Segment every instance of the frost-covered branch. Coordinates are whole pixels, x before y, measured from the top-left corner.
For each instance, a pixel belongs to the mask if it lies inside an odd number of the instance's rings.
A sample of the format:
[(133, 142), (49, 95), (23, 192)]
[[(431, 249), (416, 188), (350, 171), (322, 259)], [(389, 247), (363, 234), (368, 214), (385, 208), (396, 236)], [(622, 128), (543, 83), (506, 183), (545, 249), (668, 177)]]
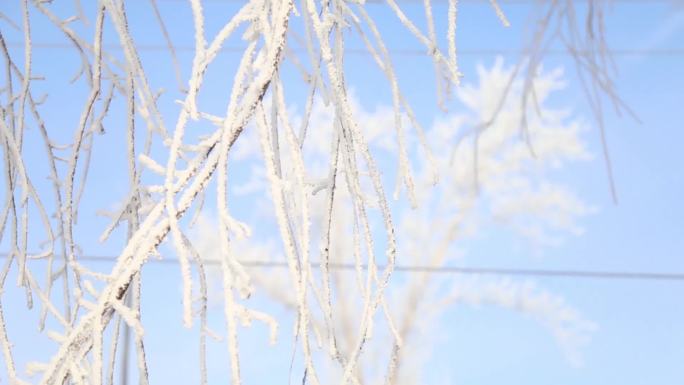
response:
[[(141, 31), (131, 21), (132, 3), (119, 0), (66, 3), (18, 0), (18, 16), (0, 14), (10, 29), (0, 31), (0, 53), (5, 81), (0, 89), (0, 145), (4, 190), (0, 214), (0, 245), (9, 249), (0, 276), (0, 296), (13, 273), (29, 307), (40, 305), (39, 327), (55, 345), (48, 362), (31, 362), (30, 373), (40, 375), (40, 384), (113, 384), (120, 337), (132, 331), (140, 383), (147, 383), (154, 368), (148, 368), (141, 294), (150, 283), (140, 272), (152, 256), (175, 255), (180, 264), (182, 322), (187, 328), (199, 317), (200, 384), (207, 384), (208, 289), (211, 272), (204, 264), (209, 253), (217, 254), (232, 384), (241, 383), (239, 329), (257, 320), (267, 325), (274, 340), (278, 321), (251, 306), (249, 295), (263, 287), (264, 278), (241, 265), (242, 246), (253, 232), (277, 232), (278, 250), (268, 256), (288, 265), (286, 288), (278, 293), (295, 311), (296, 327), (291, 338), (299, 344), (308, 382), (326, 383), (318, 352), (335, 364), (335, 383), (365, 384), (365, 353), (383, 333), (390, 336), (389, 362), (382, 380), (392, 384), (401, 366), (406, 342), (415, 319), (399, 316), (389, 294), (396, 258), (407, 253), (417, 233), (404, 234), (407, 218), (396, 219), (402, 187), (414, 209), (430, 201), (457, 215), (444, 220), (433, 231), (441, 237), (427, 257), (435, 264), (444, 264), (462, 227), (472, 222), (478, 196), (469, 188), (475, 179), (484, 199), (490, 199), (492, 217), (508, 219), (517, 215), (516, 203), (533, 212), (532, 198), (545, 194), (544, 208), (561, 207), (552, 215), (542, 215), (545, 226), (572, 227), (574, 215), (585, 208), (565, 190), (556, 185), (532, 186), (511, 176), (517, 196), (507, 195), (496, 180), (532, 155), (543, 158), (583, 156), (583, 149), (557, 112), (549, 114), (558, 131), (550, 132), (543, 126), (548, 116), (533, 116), (556, 79), (538, 76), (541, 61), (550, 39), (561, 38), (585, 78), (589, 97), (598, 105), (603, 94), (623, 106), (613, 90), (605, 49), (602, 1), (589, 1), (587, 36), (576, 34), (577, 14), (569, 0), (546, 5), (523, 65), (492, 75), (510, 80), (495, 91), (501, 97), (478, 106), (481, 94), (462, 86), (456, 44), (458, 1), (449, 0), (443, 32), (431, 0), (423, 1), (426, 31), (394, 0), (387, 0), (385, 9), (425, 50), (435, 70), (438, 101), (443, 108), (452, 92), (462, 104), (480, 111), (466, 121), (477, 129), (456, 139), (444, 130), (426, 129), (405, 94), (378, 18), (360, 1), (326, 0), (248, 0), (227, 18), (207, 12), (201, 0), (188, 1), (194, 49), (187, 63), (175, 50), (174, 34), (155, 0), (149, 9), (168, 48), (176, 87), (158, 83), (157, 64), (141, 54)], [(345, 62), (349, 32), (358, 37), (386, 81), (391, 95), (391, 111), (380, 128), (364, 119), (348, 83)], [(270, 223), (246, 224), (236, 213), (241, 144), (259, 149), (253, 177), (272, 204)], [(69, 58), (57, 73), (34, 52), (36, 32), (49, 28), (69, 45)], [(0, 297), (0, 347), (10, 383), (25, 383), (11, 346), (20, 342), (7, 327), (5, 302)], [(217, 223), (212, 227), (218, 246), (207, 252), (190, 235), (190, 228), (208, 210), (216, 211)], [(103, 250), (117, 250), (117, 261), (107, 272), (90, 267), (83, 258), (92, 241), (100, 241)], [(523, 124), (527, 146), (497, 147), (493, 136), (511, 138), (511, 127), (500, 124), (505, 116)], [(226, 46), (239, 39), (244, 45), (234, 73), (216, 59)], [(410, 308), (417, 310), (433, 277), (421, 274), (412, 284)], [(397, 168), (382, 169), (376, 146), (377, 133), (386, 139)], [(346, 281), (330, 265), (344, 257), (351, 260), (356, 269)], [(522, 220), (513, 224), (517, 231), (542, 238), (544, 227)], [(303, 114), (293, 111), (295, 89), (306, 89)], [(91, 201), (108, 203), (97, 212), (109, 218), (104, 225), (94, 221)], [(394, 203), (386, 197), (386, 175), (395, 177)], [(492, 14), (508, 25), (504, 9), (492, 0)], [(462, 150), (459, 141), (472, 138), (476, 148)], [(8, 35), (23, 42), (16, 50), (8, 46)], [(287, 75), (290, 64), (299, 72), (295, 83)], [(344, 311), (346, 304), (354, 307), (354, 318)], [(512, 112), (511, 99), (523, 113)], [(57, 108), (60, 121), (49, 118)], [(97, 187), (103, 179), (114, 186)], [(320, 125), (321, 113), (331, 119)], [(318, 258), (320, 271), (311, 267)]]

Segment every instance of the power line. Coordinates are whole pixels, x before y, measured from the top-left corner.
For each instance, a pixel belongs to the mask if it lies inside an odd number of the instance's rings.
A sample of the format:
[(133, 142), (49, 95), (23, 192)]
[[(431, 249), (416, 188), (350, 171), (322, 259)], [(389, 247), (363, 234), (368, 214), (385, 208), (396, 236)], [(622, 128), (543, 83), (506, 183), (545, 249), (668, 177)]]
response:
[[(511, 268), (491, 267), (468, 267), (446, 266), (408, 265), (395, 265), (394, 270), (399, 272), (441, 274), (516, 276), (526, 276), (552, 278), (593, 279), (606, 280), (611, 279), (653, 281), (684, 281), (684, 273), (647, 272), (639, 271), (607, 271), (585, 270)], [(288, 264), (284, 262), (261, 260), (242, 260), (241, 264), (246, 267), (257, 268), (289, 268)], [(78, 260), (96, 262), (115, 262), (118, 257), (108, 256), (99, 256), (87, 255), (78, 257)], [(339, 263), (332, 262), (327, 265), (331, 270), (356, 270), (357, 266), (352, 263)], [(179, 263), (178, 259), (173, 258), (169, 259), (149, 259), (147, 263), (174, 265)], [(205, 265), (218, 265), (221, 261), (215, 260), (205, 260)], [(320, 268), (320, 262), (311, 262), (311, 267), (315, 269)], [(8, 253), (1, 253), (0, 258), (4, 259), (8, 258)], [(368, 270), (368, 264), (360, 264), (361, 269)], [(377, 268), (384, 269), (387, 265), (378, 265)]]
[[(642, 49), (634, 49), (626, 48), (624, 49), (610, 49), (606, 50), (607, 54), (615, 56), (639, 56), (643, 55), (654, 56), (680, 56), (684, 55), (684, 48)], [(515, 49), (484, 48), (486, 49), (459, 49), (458, 54), (472, 56), (517, 55), (528, 53), (526, 50)], [(75, 47), (69, 43), (49, 42), (32, 42), (31, 47), (39, 49), (71, 49)], [(388, 50), (392, 54), (402, 56), (428, 56), (427, 50), (417, 49), (413, 49), (393, 48)], [(145, 52), (168, 52), (168, 46), (161, 44), (138, 44), (135, 49)], [(221, 48), (220, 52), (225, 53), (243, 53), (246, 47), (236, 46), (229, 46)], [(566, 50), (558, 49), (551, 49), (543, 51), (545, 55), (568, 56), (572, 54)], [(350, 48), (345, 50), (346, 53), (354, 55), (370, 55), (367, 50), (359, 48)], [(177, 45), (173, 48), (178, 52), (195, 52), (195, 47), (191, 45)], [(103, 48), (113, 50), (123, 50), (119, 44), (103, 44)], [(16, 48), (23, 48), (25, 43), (17, 42), (8, 42), (6, 46)], [(575, 52), (581, 56), (590, 53), (593, 51), (579, 50)], [(297, 49), (290, 49), (296, 53), (303, 53), (305, 50)]]
[[(607, 271), (565, 270), (533, 269), (509, 268), (483, 267), (432, 266), (416, 265), (398, 265), (394, 267), (395, 271), (418, 273), (458, 274), (475, 275), (505, 275), (551, 277), (582, 278), (613, 279), (648, 280), (659, 280), (684, 281), (684, 274), (672, 273), (637, 272)], [(288, 267), (287, 263), (283, 262), (261, 261), (246, 261), (242, 264), (252, 267)], [(329, 267), (333, 269), (344, 270), (354, 270), (357, 268), (354, 264), (348, 263), (330, 263)], [(313, 262), (312, 265), (318, 269), (319, 263)], [(365, 270), (369, 267), (362, 263), (361, 268)], [(378, 268), (383, 269), (385, 265), (379, 265)], [(170, 262), (177, 263), (175, 259)]]

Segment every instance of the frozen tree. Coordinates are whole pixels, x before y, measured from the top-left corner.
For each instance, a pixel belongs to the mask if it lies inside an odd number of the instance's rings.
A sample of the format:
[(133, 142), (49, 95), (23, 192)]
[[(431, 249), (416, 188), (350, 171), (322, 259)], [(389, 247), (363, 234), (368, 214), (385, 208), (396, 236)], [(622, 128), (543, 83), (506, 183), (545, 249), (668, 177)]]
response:
[[(0, 288), (16, 283), (25, 294), (27, 307), (39, 307), (39, 327), (56, 345), (50, 356), (30, 364), (25, 375), (15, 365), (12, 342), (19, 344), (7, 327), (0, 302), (0, 346), (9, 383), (22, 384), (32, 377), (42, 384), (98, 384), (112, 382), (122, 322), (133, 331), (140, 383), (148, 383), (148, 372), (140, 304), (142, 267), (152, 258), (176, 255), (182, 275), (183, 324), (189, 327), (199, 320), (201, 347), (206, 337), (207, 291), (205, 259), (188, 232), (206, 202), (216, 209), (222, 303), (233, 385), (240, 383), (238, 324), (259, 320), (275, 327), (274, 319), (250, 307), (248, 299), (258, 277), (246, 271), (238, 242), (254, 230), (231, 213), (231, 180), (237, 140), (250, 133), (256, 140), (282, 253), (289, 272), (287, 287), (297, 318), (295, 333), (310, 384), (322, 382), (313, 341), (318, 339), (338, 371), (335, 383), (360, 383), (361, 358), (373, 334), (388, 332), (393, 348), (385, 378), (390, 383), (400, 362), (406, 322), (395, 319), (392, 301), (386, 294), (400, 246), (409, 251), (420, 238), (423, 229), (395, 223), (378, 158), (368, 143), (383, 135), (390, 156), (396, 161), (394, 196), (427, 210), (436, 203), (455, 204), (456, 216), (445, 217), (445, 244), (431, 244), (429, 258), (437, 265), (443, 262), (460, 222), (470, 227), (474, 190), (487, 197), (493, 214), (509, 219), (541, 191), (550, 198), (544, 205), (561, 207), (560, 213), (543, 219), (556, 226), (572, 225), (572, 215), (583, 207), (555, 185), (532, 186), (511, 176), (519, 196), (501, 195), (500, 174), (508, 172), (503, 164), (523, 162), (533, 154), (550, 158), (573, 156), (567, 147), (556, 146), (537, 120), (552, 119), (552, 125), (564, 127), (557, 112), (548, 116), (531, 114), (557, 80), (544, 78), (538, 90), (535, 82), (545, 50), (552, 44), (561, 44), (572, 53), (600, 123), (603, 95), (621, 106), (613, 91), (604, 41), (604, 1), (591, 0), (580, 15), (571, 0), (540, 2), (537, 27), (518, 67), (491, 75), (507, 78), (504, 87), (486, 95), (458, 86), (461, 78), (456, 41), (458, 3), (448, 0), (445, 31), (437, 31), (430, 0), (424, 2), (425, 31), (403, 11), (397, 0), (386, 0), (386, 9), (421, 44), (434, 64), (441, 103), (455, 90), (466, 105), (479, 113), (469, 123), (474, 146), (464, 151), (454, 142), (450, 152), (436, 149), (403, 95), (378, 21), (368, 12), (364, 1), (248, 0), (214, 32), (208, 32), (202, 1), (189, 0), (193, 24), (194, 50), (189, 76), (185, 78), (164, 18), (153, 0), (149, 6), (168, 44), (179, 87), (179, 101), (165, 97), (162, 84), (155, 84), (129, 21), (131, 2), (111, 0), (61, 2), (18, 0), (0, 19), (0, 43), (4, 72), (0, 124), (5, 184), (0, 223), (1, 244), (9, 253), (0, 274)], [(351, 32), (361, 41), (386, 78), (391, 95), (391, 135), (361, 118), (345, 79), (345, 42)], [(103, 214), (111, 218), (98, 240), (117, 249), (116, 262), (108, 272), (87, 268), (81, 246), (92, 242), (80, 222), (91, 203), (105, 201)], [(38, 28), (51, 28), (69, 47), (79, 62), (72, 73), (50, 71), (50, 62), (37, 60), (33, 38)], [(343, 284), (356, 287), (356, 295), (339, 295), (333, 265), (343, 236), (352, 238), (350, 246), (355, 274)], [(290, 63), (301, 71), (299, 86), (308, 89), (303, 111), (296, 119), (289, 107), (288, 92), (296, 87), (280, 76), (284, 65)], [(95, 139), (98, 134), (119, 138), (121, 162), (95, 168), (91, 158), (106, 145)], [(112, 190), (90, 195), (93, 177), (111, 172), (113, 165), (122, 165), (127, 177)], [(344, 343), (337, 341), (340, 301), (353, 301), (360, 309)], [(241, 42), (241, 55), (235, 71), (214, 64), (220, 52), (233, 41)], [(219, 92), (224, 103), (219, 109), (205, 102), (211, 84), (230, 84)], [(311, 126), (318, 103), (325, 103), (329, 117), (325, 131)], [(322, 143), (326, 150), (316, 173), (307, 166), (307, 155)], [(499, 146), (500, 139), (510, 141), (511, 130), (522, 133), (524, 145)], [(491, 0), (492, 13), (505, 25), (510, 24), (500, 4)], [(534, 225), (524, 221), (515, 226), (531, 235), (540, 235)], [(45, 111), (50, 104), (60, 105), (64, 112), (48, 119)], [(201, 348), (201, 382), (206, 384), (206, 353)], [(444, 202), (452, 192), (460, 195), (461, 201)], [(451, 135), (448, 129), (430, 131), (430, 135)], [(512, 127), (498, 124), (508, 113)], [(510, 288), (495, 286), (491, 297)], [(465, 298), (471, 301), (487, 300), (480, 294)], [(23, 43), (13, 50), (9, 36)], [(53, 96), (68, 88), (68, 99)], [(116, 39), (116, 50), (107, 43), (107, 37)], [(75, 104), (81, 106), (75, 115), (68, 112)], [(165, 243), (173, 247), (173, 252), (162, 252)], [(511, 103), (518, 103), (518, 113), (511, 112)], [(444, 49), (438, 36), (446, 36)]]
[[(564, 87), (561, 70), (542, 73), (534, 81), (539, 103), (538, 113), (530, 113), (529, 134), (536, 151), (534, 157), (519, 136), (517, 122), (521, 113), (518, 103), (523, 89), (522, 78), (512, 82), (509, 102), (500, 109), (501, 118), (478, 135), (477, 142), (471, 127), (496, 108), (496, 97), (506, 87), (513, 68), (504, 68), (501, 59), (489, 70), (479, 67), (479, 85), (464, 84), (457, 92), (457, 98), (468, 110), (435, 122), (425, 135), (434, 155), (433, 163), (423, 162), (417, 166), (416, 191), (417, 208), (398, 204), (395, 211), (399, 256), (403, 266), (416, 266), (437, 269), (464, 258), (468, 253), (459, 244), (478, 233), (478, 229), (497, 222), (537, 247), (557, 243), (564, 234), (575, 234), (582, 230), (575, 221), (592, 210), (564, 186), (547, 177), (566, 163), (585, 160), (590, 157), (581, 138), (583, 125), (566, 111), (547, 107), (548, 96)], [(478, 277), (439, 276), (429, 269), (412, 272), (388, 288), (385, 322), (378, 320), (390, 333), (379, 332), (369, 341), (352, 380), (361, 383), (419, 383), (418, 373), (407, 373), (401, 364), (410, 356), (411, 367), (415, 370), (417, 351), (428, 350), (430, 333), (420, 331), (424, 328), (436, 329), (441, 314), (456, 304), (491, 304), (522, 312), (536, 320), (554, 336), (571, 361), (579, 360), (579, 348), (595, 327), (559, 297), (527, 281)], [(355, 321), (362, 310), (352, 293), (362, 296), (368, 281), (364, 279), (365, 260), (356, 240), (362, 233), (346, 198), (346, 180), (340, 180), (341, 198), (335, 201), (331, 210), (323, 193), (311, 197), (312, 228), (325, 229), (331, 211), (336, 219), (330, 226), (331, 247), (320, 243), (315, 248), (328, 256), (330, 267), (321, 265), (319, 271), (330, 270), (330, 289), (335, 302), (327, 311), (312, 314), (312, 327), (319, 344), (332, 348), (330, 357), (349, 356), (357, 332)], [(308, 174), (315, 180), (325, 180), (329, 155), (324, 145), (333, 127), (334, 111), (320, 100), (315, 100), (311, 114), (312, 133), (308, 140), (321, 143), (303, 152)], [(381, 106), (372, 111), (365, 110), (351, 93), (352, 110), (362, 125), (377, 128), (369, 132), (369, 147), (378, 153), (396, 151), (391, 129), (394, 116), (391, 108)], [(252, 178), (236, 188), (251, 200), (268, 200), (266, 173), (261, 169), (257, 136), (248, 134), (237, 149), (242, 167), (252, 169)], [(291, 283), (276, 271), (260, 271), (253, 276), (256, 285), (277, 302), (297, 310), (297, 299), (288, 288)], [(238, 243), (239, 252), (250, 260), (277, 263), (285, 252), (274, 240), (264, 241), (268, 234), (256, 234)], [(216, 226), (214, 219), (203, 216), (192, 238), (207, 261), (218, 261), (221, 257), (217, 249), (219, 238), (211, 229)], [(421, 145), (416, 135), (406, 137), (409, 150)], [(433, 170), (441, 176), (439, 186), (433, 186)], [(255, 216), (254, 221), (261, 223), (268, 220), (265, 214)], [(378, 362), (388, 362), (390, 367), (378, 371)], [(402, 121), (410, 123), (409, 116), (402, 115)], [(283, 162), (290, 163), (291, 159), (284, 155)], [(334, 378), (339, 374), (326, 373)]]

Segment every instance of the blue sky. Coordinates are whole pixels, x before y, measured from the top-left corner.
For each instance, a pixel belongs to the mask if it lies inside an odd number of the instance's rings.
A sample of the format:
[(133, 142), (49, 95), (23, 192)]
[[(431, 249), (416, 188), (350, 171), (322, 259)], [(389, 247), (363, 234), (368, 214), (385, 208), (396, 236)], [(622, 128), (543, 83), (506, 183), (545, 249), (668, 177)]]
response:
[[(684, 206), (680, 199), (684, 195), (682, 110), (684, 9), (663, 1), (614, 1), (606, 18), (609, 47), (618, 50), (641, 50), (645, 53), (615, 54), (617, 90), (641, 119), (641, 124), (626, 116), (618, 117), (607, 104), (606, 128), (620, 204), (612, 204), (601, 154), (599, 135), (567, 55), (550, 55), (544, 65), (548, 68), (564, 65), (570, 87), (555, 96), (552, 103), (570, 108), (593, 128), (582, 135), (595, 159), (573, 165), (558, 177), (598, 211), (581, 219), (584, 234), (567, 238), (562, 245), (538, 252), (494, 228), (487, 230), (489, 237), (469, 243), (467, 260), (469, 265), (552, 269), (665, 272), (684, 272)], [(509, 310), (490, 307), (458, 307), (447, 311), (424, 380), (424, 384), (577, 384), (672, 385), (684, 382), (684, 297), (684, 282), (608, 280), (561, 278), (534, 278), (539, 285), (559, 295), (599, 327), (582, 351), (584, 365), (572, 366), (550, 334), (531, 319)], [(196, 378), (196, 330), (189, 332), (182, 328), (178, 269), (175, 265), (151, 264), (145, 267), (144, 304), (151, 310), (144, 314), (152, 383), (194, 383)], [(515, 51), (521, 47), (531, 5), (526, 2), (501, 3), (513, 26), (504, 29), (486, 2), (462, 2), (459, 11), (458, 41), (464, 82), (476, 79), (476, 64), (493, 65), (496, 55), (475, 50), (498, 51), (510, 65), (517, 57)], [(114, 135), (122, 122), (112, 119), (106, 122), (110, 133), (94, 139), (99, 142), (79, 224), (80, 243), (86, 255), (115, 255), (125, 233), (115, 233), (112, 241), (100, 246), (95, 240), (107, 222), (94, 214), (97, 209), (112, 209), (111, 194), (124, 196), (128, 188), (112, 181), (125, 180), (126, 169), (118, 162), (123, 135)], [(248, 385), (266, 377), (268, 383), (285, 383), (289, 361), (290, 326), (285, 316), (278, 346), (269, 349), (265, 327), (246, 328), (242, 341), (244, 378)], [(445, 115), (436, 106), (432, 65), (428, 58), (396, 52), (394, 62), (403, 91), (426, 127)], [(29, 357), (46, 357), (54, 346), (35, 333), (36, 310), (26, 311), (19, 291), (10, 284), (3, 295), (3, 305), (21, 369)], [(365, 108), (391, 104), (390, 91), (366, 55), (350, 55), (347, 60), (347, 80)], [(79, 58), (60, 48), (41, 47), (40, 43), (65, 42), (42, 20), (33, 24), (36, 68), (48, 78), (76, 72)], [(168, 127), (172, 127), (179, 107), (171, 101), (179, 97), (167, 51), (152, 49), (140, 53), (152, 85), (169, 88), (160, 105)], [(82, 82), (68, 89), (51, 82), (43, 90), (62, 102), (44, 107), (45, 121), (60, 122), (60, 116), (79, 115), (87, 89)], [(178, 1), (158, 1), (175, 44), (186, 47), (192, 45), (192, 27), (188, 4)], [(147, 2), (128, 2), (130, 25), (138, 45), (164, 45)], [(368, 4), (368, 8), (386, 34), (389, 48), (419, 49), (418, 44), (398, 26), (384, 5)], [(199, 101), (210, 111), (223, 112), (227, 96), (223, 77), (207, 79), (209, 91)], [(214, 1), (206, 3), (207, 35), (211, 36), (238, 6)], [(227, 379), (223, 343), (210, 343), (210, 378), (218, 382)], [(237, 54), (222, 54), (214, 65), (229, 73), (237, 66)], [(420, 3), (402, 3), (403, 8), (423, 27)], [(185, 77), (189, 72), (193, 52), (181, 49), (178, 53)], [(72, 128), (60, 128), (57, 123), (50, 129), (61, 142), (69, 142)], [(20, 42), (21, 35), (0, 23), (7, 41)], [(15, 3), (0, 5), (0, 11), (18, 20)], [(302, 101), (306, 90), (290, 87), (288, 95)], [(41, 156), (36, 152), (33, 168), (41, 180)], [(446, 11), (445, 2), (435, 2), (435, 15)], [(116, 43), (114, 31), (108, 25), (107, 41)], [(65, 16), (71, 12), (71, 7), (53, 7)], [(361, 48), (358, 39), (351, 38), (348, 47)], [(250, 208), (236, 208), (236, 215), (249, 214)], [(220, 318), (215, 318), (215, 329), (221, 330)], [(268, 311), (284, 313), (277, 305)], [(179, 293), (176, 297), (165, 294), (171, 290)], [(20, 48), (12, 45), (13, 52), (20, 54)], [(106, 263), (95, 267), (107, 271)], [(437, 23), (438, 32), (447, 28)], [(449, 108), (460, 110), (455, 102)], [(114, 104), (114, 113), (122, 107)]]

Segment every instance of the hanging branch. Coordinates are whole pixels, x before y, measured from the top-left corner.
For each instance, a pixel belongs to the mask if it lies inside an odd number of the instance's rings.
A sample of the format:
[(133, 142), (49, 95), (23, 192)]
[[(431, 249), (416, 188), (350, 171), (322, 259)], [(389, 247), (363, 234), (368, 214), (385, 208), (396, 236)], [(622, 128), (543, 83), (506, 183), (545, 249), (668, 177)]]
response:
[[(404, 188), (409, 202), (414, 208), (420, 203), (412, 163), (415, 156), (409, 129), (413, 128), (429, 169), (431, 185), (438, 184), (438, 161), (428, 143), (427, 133), (404, 94), (377, 18), (368, 13), (364, 1), (320, 0), (248, 0), (209, 37), (202, 0), (188, 0), (192, 16), (194, 48), (191, 68), (184, 68), (156, 0), (150, 0), (152, 12), (168, 48), (180, 98), (177, 116), (167, 130), (169, 104), (140, 54), (127, 14), (127, 1), (97, 0), (91, 24), (79, 0), (73, 2), (75, 16), (63, 19), (50, 2), (19, 0), (21, 23), (16, 23), (1, 13), (0, 18), (21, 33), (23, 51), (17, 60), (0, 30), (0, 49), (5, 72), (4, 96), (0, 106), (0, 146), (4, 161), (5, 199), (0, 212), (0, 239), (11, 248), (0, 275), (0, 295), (14, 264), (29, 309), (35, 300), (40, 306), (39, 327), (58, 347), (47, 363), (31, 362), (30, 371), (41, 375), (40, 384), (113, 384), (120, 336), (132, 333), (140, 384), (150, 382), (141, 305), (141, 292), (155, 282), (143, 282), (142, 268), (166, 240), (173, 245), (179, 262), (182, 287), (182, 324), (189, 328), (199, 318), (200, 384), (207, 384), (208, 278), (205, 258), (193, 244), (187, 232), (201, 213), (205, 198), (216, 199), (223, 309), (232, 384), (241, 384), (239, 327), (257, 321), (266, 324), (274, 341), (279, 324), (267, 314), (247, 306), (258, 277), (241, 265), (236, 242), (249, 236), (252, 230), (231, 212), (235, 142), (249, 130), (256, 132), (289, 279), (288, 305), (296, 312), (295, 342), (303, 359), (305, 383), (325, 383), (316, 348), (317, 344), (340, 369), (339, 384), (364, 384), (361, 355), (381, 324), (393, 339), (384, 382), (391, 385), (406, 354), (402, 350), (409, 321), (396, 322), (386, 295), (398, 253), (394, 218), (368, 132), (353, 109), (345, 77), (346, 33), (354, 30), (386, 80), (392, 97), (394, 135), (397, 143), (395, 200)], [(536, 100), (533, 81), (547, 47), (558, 38), (572, 54), (589, 99), (595, 103), (609, 173), (610, 167), (600, 100), (607, 95), (618, 109), (628, 110), (614, 91), (605, 45), (602, 2), (589, 1), (585, 35), (577, 33), (578, 18), (570, 0), (548, 4), (525, 58), (515, 70), (491, 117), (474, 129), (473, 141), (477, 150), (481, 132), (493, 124), (505, 104), (514, 78), (526, 70), (521, 107), (525, 113)], [(99, 145), (95, 132), (106, 136), (124, 135), (127, 176), (125, 195), (115, 210), (104, 212), (111, 222), (99, 230), (101, 242), (117, 243), (116, 230), (128, 224), (116, 263), (108, 273), (91, 270), (80, 261), (83, 238), (76, 221), (92, 187), (92, 173), (108, 173), (94, 167)], [(68, 81), (87, 90), (78, 118), (67, 117), (57, 127), (44, 119), (43, 103), (61, 103), (37, 92), (42, 64), (35, 60), (33, 33), (43, 23), (55, 28), (67, 40), (79, 64), (71, 78), (44, 81)], [(445, 31), (437, 30), (439, 16), (430, 0), (423, 1), (426, 32), (404, 12), (396, 0), (386, 0), (386, 9), (425, 50), (435, 70), (438, 105), (446, 110), (450, 94), (461, 80), (456, 45), (458, 0), (448, 0)], [(227, 103), (222, 117), (211, 114), (203, 101), (209, 81), (206, 73), (223, 69), (214, 63), (227, 42), (240, 33), (245, 45), (236, 72), (227, 75)], [(326, 176), (314, 180), (306, 157), (320, 128), (311, 126), (317, 98), (333, 109)], [(331, 268), (335, 246), (344, 235), (342, 229), (350, 231), (355, 270), (351, 287), (357, 293), (345, 298)], [(36, 150), (25, 135), (34, 125), (39, 132), (52, 192), (38, 191), (33, 183), (39, 168), (29, 159)], [(12, 351), (12, 341), (0, 297), (0, 345), (9, 382), (23, 384)], [(292, 88), (282, 65), (292, 62), (307, 88), (301, 122), (291, 115)], [(356, 301), (360, 309), (353, 322), (342, 325), (336, 305), (341, 301)], [(315, 195), (325, 189), (323, 228), (314, 225)], [(111, 28), (123, 54), (107, 52), (105, 28)], [(496, 0), (490, 0), (493, 13), (505, 27), (510, 22)], [(71, 127), (72, 140), (61, 144), (55, 140), (61, 127)], [(523, 113), (521, 131), (531, 152), (535, 148)], [(206, 135), (196, 138), (193, 122), (207, 129)], [(473, 175), (477, 186), (479, 157), (475, 150)], [(304, 50), (303, 55), (288, 45), (295, 39)], [(313, 271), (314, 253), (319, 255), (320, 272)], [(55, 298), (53, 285), (61, 285), (61, 301)], [(37, 259), (45, 262), (45, 272), (32, 265)], [(438, 45), (439, 35), (446, 36), (446, 50)], [(125, 129), (115, 129), (119, 112)], [(439, 253), (434, 263), (441, 263), (445, 256)], [(53, 325), (60, 330), (44, 330), (45, 325)], [(45, 238), (35, 243), (34, 233)], [(340, 224), (346, 214), (349, 226)], [(385, 319), (376, 322), (378, 311)]]

